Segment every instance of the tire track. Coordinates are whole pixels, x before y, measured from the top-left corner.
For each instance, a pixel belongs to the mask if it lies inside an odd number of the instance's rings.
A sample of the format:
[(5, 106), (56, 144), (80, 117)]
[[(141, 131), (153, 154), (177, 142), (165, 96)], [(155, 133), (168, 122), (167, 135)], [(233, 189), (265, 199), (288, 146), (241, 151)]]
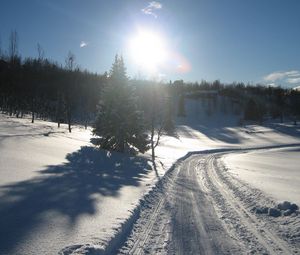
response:
[[(196, 167), (197, 161), (192, 158), (187, 158), (179, 167), (175, 169), (175, 173), (170, 175), (164, 184), (163, 192), (158, 200), (153, 200), (149, 205), (145, 207), (145, 211), (138, 220), (135, 227), (135, 230), (128, 239), (126, 246), (120, 254), (202, 254), (206, 255), (221, 254), (241, 254), (233, 240), (228, 236), (219, 219), (207, 194), (202, 191), (196, 172)], [(162, 231), (167, 231), (167, 234)]]
[[(218, 206), (226, 206), (228, 211), (230, 209), (231, 216), (239, 220), (239, 224), (248, 232), (247, 239), (247, 243), (252, 243), (263, 247), (260, 251), (263, 251), (267, 254), (293, 254), (292, 250), (286, 242), (279, 237), (274, 233), (265, 228), (261, 231), (261, 222), (258, 221), (255, 215), (254, 215), (233, 195), (233, 191), (226, 185), (220, 169), (218, 165), (218, 158), (228, 153), (228, 152), (224, 153), (221, 153), (209, 155), (206, 159), (205, 164), (205, 169), (204, 174), (209, 187), (215, 194), (217, 193), (222, 196), (223, 200), (219, 198), (214, 200)], [(219, 205), (221, 200), (223, 204)]]
[[(194, 153), (185, 159), (164, 177), (161, 187), (155, 189), (141, 210), (141, 216), (137, 221), (126, 243), (120, 250), (120, 254), (199, 254), (203, 255), (224, 254), (295, 254), (292, 247), (276, 233), (262, 225), (263, 221), (259, 220), (256, 215), (252, 213), (246, 203), (238, 196), (234, 192), (237, 187), (230, 183), (223, 168), (218, 163), (219, 158), (224, 155), (230, 153), (247, 151), (247, 149), (220, 150)], [(256, 148), (248, 148), (253, 151)], [(271, 149), (265, 147), (260, 149)]]

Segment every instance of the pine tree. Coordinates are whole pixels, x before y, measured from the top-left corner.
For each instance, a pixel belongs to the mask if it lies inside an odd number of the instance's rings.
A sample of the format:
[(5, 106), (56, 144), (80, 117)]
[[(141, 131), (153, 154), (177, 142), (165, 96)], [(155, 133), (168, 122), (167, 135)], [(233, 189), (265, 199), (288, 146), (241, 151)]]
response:
[(124, 63), (122, 57), (116, 56), (109, 75), (106, 86), (103, 91), (101, 99), (98, 108), (98, 112), (93, 133), (100, 138), (97, 141), (97, 145), (104, 149), (122, 152), (145, 152), (148, 148), (148, 138), (144, 128), (144, 122), (142, 116), (142, 112), (138, 111), (137, 106), (137, 101), (133, 89), (129, 84)]

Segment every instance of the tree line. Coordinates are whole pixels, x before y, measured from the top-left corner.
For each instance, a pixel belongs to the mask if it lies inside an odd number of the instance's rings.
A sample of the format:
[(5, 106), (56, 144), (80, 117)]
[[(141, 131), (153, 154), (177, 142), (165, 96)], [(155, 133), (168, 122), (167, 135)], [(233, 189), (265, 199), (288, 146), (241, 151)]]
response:
[(36, 117), (56, 121), (59, 127), (61, 122), (68, 123), (70, 133), (72, 123), (82, 123), (86, 126), (93, 121), (96, 111), (96, 106), (100, 98), (100, 92), (106, 80), (106, 74), (101, 75), (81, 70), (76, 66), (74, 53), (73, 55), (70, 51), (66, 57), (66, 62), (64, 66), (58, 64), (44, 57), (43, 51), (40, 45), (37, 46), (38, 58), (28, 58), (22, 59), (18, 52), (17, 33), (12, 31), (9, 41), (8, 53), (0, 55), (0, 107), (2, 112), (20, 117), (26, 114), (31, 114), (33, 123)]
[(122, 56), (116, 56), (111, 69), (108, 73), (98, 74), (82, 70), (76, 66), (75, 55), (69, 52), (65, 59), (65, 66), (46, 59), (42, 47), (37, 45), (38, 57), (22, 59), (18, 52), (17, 32), (13, 31), (10, 36), (8, 49), (6, 53), (0, 50), (0, 108), (2, 112), (19, 117), (30, 114), (32, 122), (37, 118), (56, 121), (59, 128), (61, 123), (67, 123), (70, 133), (72, 129), (72, 124), (93, 125), (93, 132), (97, 137), (95, 144), (105, 149), (132, 153), (143, 152), (151, 148), (153, 160), (155, 159), (155, 148), (159, 143), (161, 135), (168, 133), (175, 136), (174, 117), (186, 117), (185, 102), (187, 98), (196, 100), (204, 97), (208, 102), (208, 115), (215, 109), (216, 100), (221, 100), (222, 111), (226, 111), (226, 105), (225, 101), (236, 107), (242, 115), (243, 119), (262, 122), (267, 118), (280, 118), (282, 122), (285, 117), (294, 118), (295, 124), (300, 115), (300, 95), (299, 91), (277, 87), (239, 83), (224, 84), (218, 80), (211, 82), (204, 81), (189, 83), (179, 80), (167, 82), (157, 82), (146, 80), (131, 79), (127, 76), (124, 62)]

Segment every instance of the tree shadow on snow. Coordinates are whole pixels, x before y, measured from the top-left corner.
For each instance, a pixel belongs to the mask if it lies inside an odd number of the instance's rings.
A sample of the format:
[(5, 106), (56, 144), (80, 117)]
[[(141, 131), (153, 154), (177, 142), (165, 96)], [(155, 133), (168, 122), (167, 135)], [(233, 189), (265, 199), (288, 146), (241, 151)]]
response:
[[(194, 129), (200, 132), (200, 133), (213, 141), (226, 143), (231, 144), (238, 144), (242, 143), (246, 140), (253, 138), (264, 140), (272, 143), (272, 142), (276, 143), (273, 137), (265, 135), (266, 130), (262, 131), (257, 130), (252, 132), (250, 126), (229, 125), (219, 126), (215, 125), (203, 124), (197, 124), (193, 123), (188, 125), (181, 125), (179, 130), (179, 134), (185, 137), (199, 139), (193, 132)], [(300, 129), (294, 126), (290, 126), (275, 124), (262, 124), (261, 127), (264, 128), (271, 128), (268, 132), (272, 132), (277, 133), (280, 135), (284, 135), (296, 138), (300, 138)], [(247, 137), (246, 135), (242, 132), (247, 132)]]
[(63, 164), (54, 166), (49, 166), (45, 169), (40, 171), (41, 175), (40, 177), (0, 187), (1, 195), (0, 200), (0, 254), (9, 253), (28, 234), (41, 223), (45, 214), (49, 212), (56, 212), (69, 218), (70, 226), (75, 225), (78, 217), (84, 214), (88, 214), (92, 215), (96, 213), (96, 207), (95, 202), (100, 203), (91, 195), (98, 194), (105, 196), (118, 196), (120, 188), (124, 186), (139, 186), (141, 178), (151, 169), (149, 161), (143, 158), (137, 157), (132, 157), (126, 154), (114, 153), (109, 157), (105, 151), (101, 151), (91, 147), (82, 147), (81, 149), (66, 156), (67, 162)]
[(275, 130), (277, 132), (287, 135), (297, 137), (299, 138), (300, 136), (300, 129), (299, 125), (297, 126), (293, 126), (283, 125), (279, 123), (269, 123), (271, 124), (267, 124), (266, 126), (271, 128)]
[(193, 133), (193, 130), (199, 131), (200, 133), (213, 141), (222, 142), (232, 144), (237, 144), (241, 143), (244, 138), (236, 131), (234, 130), (229, 129), (235, 126), (222, 127), (218, 127), (202, 125), (197, 125), (193, 124), (195, 125), (184, 126), (180, 126), (179, 134), (182, 136), (189, 138), (202, 139), (198, 137)]

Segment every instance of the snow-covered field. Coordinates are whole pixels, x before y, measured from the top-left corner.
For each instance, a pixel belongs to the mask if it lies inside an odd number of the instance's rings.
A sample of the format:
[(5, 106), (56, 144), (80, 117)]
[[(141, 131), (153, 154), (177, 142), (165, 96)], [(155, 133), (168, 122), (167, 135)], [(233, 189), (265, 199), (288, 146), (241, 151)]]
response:
[[(128, 219), (135, 220), (136, 209), (144, 195), (149, 192), (170, 167), (189, 152), (219, 149), (253, 148), (289, 144), (300, 144), (300, 128), (287, 124), (278, 124), (238, 126), (236, 116), (219, 114), (207, 116), (191, 103), (187, 118), (178, 119), (177, 137), (164, 136), (156, 150), (158, 173), (152, 170), (149, 153), (138, 157), (133, 157), (116, 153), (108, 154), (104, 151), (97, 150), (90, 144), (91, 132), (76, 126), (69, 135), (65, 125), (58, 129), (55, 123), (41, 121), (31, 124), (29, 119), (10, 118), (4, 115), (0, 115), (0, 254), (56, 254), (62, 250), (65, 254), (84, 254), (90, 251), (101, 251), (109, 244), (115, 243), (123, 239), (118, 233), (125, 233), (129, 223), (124, 224)], [(299, 170), (297, 172), (299, 148), (293, 147), (293, 149), (273, 149), (266, 152), (262, 150), (239, 154), (225, 155), (226, 167), (230, 169), (228, 173), (241, 179), (266, 193), (266, 195), (280, 200), (299, 201)], [(272, 176), (275, 185), (265, 185)], [(267, 160), (268, 167), (255, 162)], [(284, 171), (285, 184), (280, 183)], [(283, 171), (279, 165), (285, 165)]]
[(285, 201), (292, 201), (300, 206), (300, 146), (298, 147), (281, 148), (265, 150), (259, 150), (243, 153), (242, 154), (236, 153), (227, 155), (224, 159), (227, 167), (231, 173), (252, 186), (261, 190), (278, 201), (278, 202)]
[(1, 115), (0, 120), (0, 242), (0, 254), (56, 254), (65, 247), (77, 244), (81, 245), (94, 244), (99, 245), (99, 249), (116, 234), (121, 225), (129, 216), (143, 194), (156, 179), (154, 172), (150, 170), (149, 161), (144, 158), (136, 158), (114, 153), (109, 157), (104, 152), (96, 151), (89, 142), (91, 136), (90, 131), (75, 127), (70, 135), (67, 131), (66, 125), (57, 130), (55, 123), (41, 121), (31, 124), (29, 119), (21, 119), (11, 118)]

